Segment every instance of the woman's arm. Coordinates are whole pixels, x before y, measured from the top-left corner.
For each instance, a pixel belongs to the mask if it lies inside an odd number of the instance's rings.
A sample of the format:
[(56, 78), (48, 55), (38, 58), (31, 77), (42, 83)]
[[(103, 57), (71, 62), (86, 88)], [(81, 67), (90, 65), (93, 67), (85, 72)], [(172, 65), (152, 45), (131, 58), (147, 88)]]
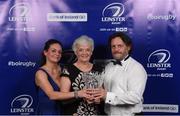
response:
[[(43, 71), (39, 70), (38, 72), (37, 70), (35, 77), (35, 81), (36, 85), (40, 87), (45, 93), (49, 98), (51, 100), (63, 100), (72, 98), (77, 97), (74, 92), (64, 91), (62, 92), (58, 91), (54, 91), (53, 88), (48, 80), (48, 77), (47, 76)], [(80, 91), (79, 90), (77, 94), (78, 96), (79, 97), (86, 97), (86, 91), (84, 90)], [(66, 86), (67, 88), (68, 83)], [(69, 88), (70, 90), (70, 87)]]

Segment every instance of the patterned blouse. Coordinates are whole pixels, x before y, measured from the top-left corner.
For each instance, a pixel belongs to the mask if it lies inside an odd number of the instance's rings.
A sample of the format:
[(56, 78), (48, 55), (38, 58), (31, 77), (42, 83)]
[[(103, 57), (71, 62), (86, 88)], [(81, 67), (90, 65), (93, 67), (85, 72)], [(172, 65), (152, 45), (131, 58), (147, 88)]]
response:
[[(71, 86), (70, 91), (79, 90), (80, 90), (88, 86), (89, 87), (97, 87), (98, 85), (97, 80), (98, 76), (101, 72), (102, 68), (100, 66), (94, 65), (93, 66), (90, 72), (84, 72), (77, 68), (76, 66), (72, 65), (68, 65), (68, 66), (64, 68), (62, 73), (61, 76), (64, 76), (70, 79), (71, 83)], [(100, 109), (103, 109), (98, 107), (102, 105), (93, 104), (89, 104), (84, 100), (82, 98), (80, 99), (75, 99), (70, 101), (72, 102), (67, 103), (65, 107), (64, 105), (64, 114), (68, 114), (71, 115), (75, 113), (77, 113), (79, 115), (84, 115), (86, 116), (102, 114), (100, 113)], [(90, 83), (89, 83), (85, 81), (90, 80), (91, 80)], [(95, 83), (96, 84), (92, 84), (91, 82)]]

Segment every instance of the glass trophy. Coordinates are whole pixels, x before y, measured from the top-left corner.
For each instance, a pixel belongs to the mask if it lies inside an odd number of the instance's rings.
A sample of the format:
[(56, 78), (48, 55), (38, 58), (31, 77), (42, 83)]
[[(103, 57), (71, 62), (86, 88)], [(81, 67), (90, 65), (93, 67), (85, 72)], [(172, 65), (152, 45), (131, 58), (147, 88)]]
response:
[(101, 74), (100, 74), (96, 72), (92, 72), (88, 73), (84, 73), (83, 75), (83, 79), (85, 84), (85, 88), (90, 89), (88, 88), (94, 89), (102, 86), (103, 80)]

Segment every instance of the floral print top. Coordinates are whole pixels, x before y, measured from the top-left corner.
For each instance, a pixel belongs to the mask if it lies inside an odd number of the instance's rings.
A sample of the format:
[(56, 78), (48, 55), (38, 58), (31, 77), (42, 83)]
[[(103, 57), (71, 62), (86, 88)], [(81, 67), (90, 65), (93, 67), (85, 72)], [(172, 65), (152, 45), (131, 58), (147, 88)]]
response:
[[(100, 66), (93, 65), (92, 70), (88, 72), (84, 72), (79, 69), (75, 66), (74, 65), (70, 65), (64, 68), (62, 73), (61, 76), (64, 76), (70, 79), (71, 83), (71, 91), (78, 90), (80, 90), (86, 87), (86, 82), (87, 84), (86, 80), (87, 80), (85, 75), (87, 75), (87, 73), (92, 76), (92, 77), (96, 75), (96, 79), (97, 78), (97, 74), (100, 74), (102, 69)], [(65, 110), (69, 110), (65, 114), (69, 114), (71, 115), (75, 113), (77, 113), (79, 115), (89, 116), (94, 115), (98, 115), (100, 113), (99, 109), (99, 105), (95, 104), (91, 103), (93, 104), (88, 104), (85, 100), (81, 99), (76, 100), (78, 99), (75, 100), (67, 105), (67, 109), (66, 107)], [(69, 111), (70, 110), (72, 111)]]

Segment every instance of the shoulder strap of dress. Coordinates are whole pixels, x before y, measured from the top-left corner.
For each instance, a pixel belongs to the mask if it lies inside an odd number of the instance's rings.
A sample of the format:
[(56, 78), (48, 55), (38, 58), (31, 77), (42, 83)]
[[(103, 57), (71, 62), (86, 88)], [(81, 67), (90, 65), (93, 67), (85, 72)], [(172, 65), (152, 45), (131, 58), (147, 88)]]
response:
[(50, 76), (48, 72), (44, 69), (42, 68), (37, 69), (40, 70), (41, 70), (46, 73), (48, 77)]

